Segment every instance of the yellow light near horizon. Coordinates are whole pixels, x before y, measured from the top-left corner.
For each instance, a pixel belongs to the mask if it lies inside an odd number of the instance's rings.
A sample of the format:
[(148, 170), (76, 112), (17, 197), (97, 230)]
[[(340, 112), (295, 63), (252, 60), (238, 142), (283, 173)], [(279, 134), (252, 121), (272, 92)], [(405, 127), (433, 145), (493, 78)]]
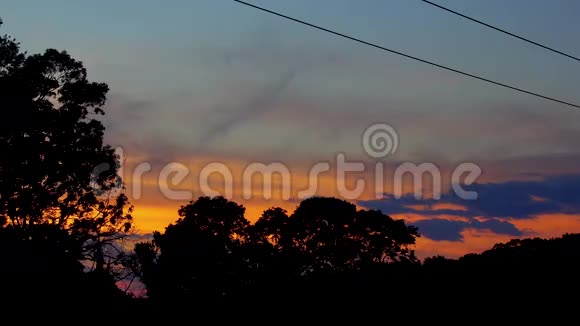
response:
[[(174, 223), (179, 218), (178, 213), (181, 204), (169, 201), (158, 204), (154, 206), (150, 205), (140, 205), (136, 207), (134, 215), (136, 223), (136, 229), (138, 233), (147, 233), (155, 231), (163, 231), (170, 223)], [(265, 210), (272, 207), (280, 207), (287, 210), (290, 214), (296, 208), (296, 204), (291, 202), (284, 201), (276, 202), (272, 201), (264, 202), (259, 201), (255, 202), (250, 201), (244, 202), (237, 202), (246, 208), (245, 217), (252, 223), (256, 222)]]

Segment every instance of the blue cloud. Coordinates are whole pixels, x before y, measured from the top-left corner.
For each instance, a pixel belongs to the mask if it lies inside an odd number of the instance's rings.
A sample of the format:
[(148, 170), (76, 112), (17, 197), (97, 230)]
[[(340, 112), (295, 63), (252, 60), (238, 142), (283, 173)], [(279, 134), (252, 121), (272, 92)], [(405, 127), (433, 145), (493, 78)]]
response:
[(414, 223), (415, 226), (419, 227), (420, 233), (425, 236), (431, 239), (438, 241), (444, 240), (453, 241), (458, 241), (462, 240), (461, 231), (467, 227), (468, 223), (459, 221), (453, 221), (438, 219), (428, 219), (430, 220), (425, 220)]
[[(580, 213), (580, 175), (562, 175), (558, 176), (549, 176), (537, 181), (511, 181), (500, 183), (475, 184), (464, 188), (478, 193), (478, 200), (464, 200), (453, 194), (444, 194), (440, 200), (417, 200), (411, 195), (398, 199), (389, 196), (384, 200), (359, 201), (360, 206), (381, 210), (387, 214), (418, 214), (430, 216), (443, 215), (452, 215), (470, 218), (468, 222), (443, 220), (435, 218), (421, 221), (415, 223), (420, 229), (421, 233), (434, 240), (446, 240), (457, 241), (461, 240), (461, 231), (467, 228), (487, 229), (496, 233), (517, 236), (522, 234), (512, 223), (500, 220), (504, 218), (525, 219), (541, 214), (560, 213)], [(434, 203), (448, 203), (461, 205), (468, 210), (440, 209), (433, 208)], [(494, 219), (483, 222), (474, 219), (477, 215)], [(413, 209), (412, 205), (424, 205), (425, 209)]]
[(483, 229), (491, 231), (495, 233), (516, 236), (521, 236), (523, 233), (512, 224), (508, 222), (496, 220), (490, 220), (482, 222), (475, 220), (469, 222), (459, 221), (454, 221), (439, 219), (429, 219), (412, 223), (419, 228), (421, 234), (431, 239), (438, 241), (444, 240), (453, 241), (461, 241), (462, 239), (461, 231), (467, 228)]
[(467, 188), (478, 193), (478, 199), (471, 201), (464, 200), (454, 195), (448, 195), (443, 199), (449, 202), (459, 204), (467, 207), (469, 211), (476, 215), (494, 217), (529, 218), (538, 214), (562, 212), (573, 213), (580, 212), (580, 176), (576, 175), (548, 177), (539, 181), (514, 181), (499, 183), (475, 184)]

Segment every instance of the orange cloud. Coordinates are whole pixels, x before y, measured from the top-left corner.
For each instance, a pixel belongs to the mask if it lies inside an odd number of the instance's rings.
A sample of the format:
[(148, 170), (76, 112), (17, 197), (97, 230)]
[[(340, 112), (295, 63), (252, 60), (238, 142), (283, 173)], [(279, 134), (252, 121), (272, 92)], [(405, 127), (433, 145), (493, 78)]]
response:
[(464, 211), (468, 211), (468, 208), (462, 205), (451, 203), (437, 203), (433, 205), (432, 206), (432, 210), (449, 210)]
[(414, 222), (423, 221), (421, 220), (439, 219), (451, 221), (469, 222), (470, 220), (466, 217), (454, 215), (445, 214), (431, 215), (423, 215), (415, 213), (408, 214), (394, 214), (390, 216), (395, 219), (400, 219), (404, 220), (407, 224), (411, 224)]
[[(177, 211), (182, 206), (201, 195), (198, 179), (201, 170), (208, 162), (222, 162), (230, 169), (233, 176), (233, 195), (231, 199), (246, 207), (246, 218), (252, 222), (256, 221), (265, 209), (272, 207), (281, 207), (292, 213), (298, 203), (282, 198), (280, 189), (281, 179), (263, 180), (258, 177), (254, 178), (252, 186), (245, 185), (252, 194), (252, 199), (244, 199), (243, 171), (250, 161), (228, 157), (205, 156), (201, 157), (184, 157), (178, 160), (190, 168), (191, 172), (184, 181), (176, 185), (171, 185), (171, 190), (189, 190), (193, 194), (189, 200), (173, 200), (166, 198), (159, 187), (159, 175), (163, 166), (152, 163), (153, 170), (144, 174), (140, 181), (140, 198), (134, 198), (137, 182), (133, 175), (136, 166), (142, 162), (147, 162), (147, 158), (140, 155), (130, 155), (125, 163), (124, 174), (127, 194), (135, 206), (136, 227), (139, 232), (148, 233), (154, 230), (163, 231), (168, 224), (174, 222), (178, 217)], [(458, 257), (467, 253), (480, 252), (491, 248), (495, 243), (509, 241), (513, 236), (496, 234), (488, 230), (468, 228), (461, 231), (462, 241), (437, 241), (424, 237), (418, 239), (416, 248), (419, 258), (438, 254), (450, 257)], [(555, 237), (567, 232), (580, 232), (580, 215), (562, 214), (547, 214), (537, 216), (531, 219), (502, 219), (513, 224), (524, 233), (524, 237)], [(408, 206), (414, 213), (404, 214), (393, 214), (392, 218), (405, 220), (408, 224), (429, 219), (438, 219), (450, 221), (470, 222), (470, 218), (448, 214), (432, 214), (439, 210), (468, 211), (467, 207), (458, 204), (444, 203), (435, 203), (430, 206), (424, 205), (412, 205)], [(291, 172), (291, 181), (292, 185), (291, 198), (296, 198), (299, 191), (307, 189), (309, 185), (309, 175), (311, 164), (304, 162), (291, 162), (288, 166)], [(340, 197), (336, 181), (336, 171), (332, 170), (319, 174), (316, 195)], [(375, 193), (373, 175), (361, 173), (351, 173), (345, 182), (351, 190), (358, 179), (366, 180), (366, 186), (359, 199), (364, 200), (375, 199)], [(209, 184), (216, 191), (224, 193), (225, 186), (223, 177), (216, 173), (209, 178)], [(266, 183), (272, 185), (273, 191), (271, 199), (265, 199), (263, 187)], [(385, 175), (386, 193), (392, 193), (392, 185), (388, 181), (389, 176)], [(411, 183), (404, 183), (403, 193), (412, 193)], [(490, 218), (483, 216), (474, 218), (480, 222), (487, 222)], [(543, 201), (541, 197), (532, 197), (532, 201)], [(422, 215), (420, 212), (430, 210), (430, 215)]]
[(558, 237), (565, 233), (580, 233), (580, 214), (543, 214), (530, 219), (510, 219), (510, 223), (514, 224), (519, 229), (523, 231), (527, 235), (531, 237), (539, 237), (543, 238)]
[(546, 198), (538, 197), (540, 196), (531, 195), (530, 197), (532, 201), (537, 202), (546, 202), (547, 200)]
[(424, 204), (420, 204), (406, 205), (405, 207), (418, 211), (428, 211), (445, 210), (468, 211), (468, 208), (462, 205), (457, 204), (453, 203), (437, 203), (430, 205)]

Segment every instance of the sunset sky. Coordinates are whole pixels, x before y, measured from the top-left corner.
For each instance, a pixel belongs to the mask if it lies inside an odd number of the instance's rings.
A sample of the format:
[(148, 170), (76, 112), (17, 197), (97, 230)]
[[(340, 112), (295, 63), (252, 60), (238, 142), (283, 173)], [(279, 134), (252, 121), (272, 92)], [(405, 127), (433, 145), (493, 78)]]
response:
[[(108, 83), (110, 89), (105, 118), (107, 144), (122, 148), (127, 193), (135, 206), (138, 231), (145, 234), (162, 228), (177, 219), (177, 209), (188, 201), (167, 199), (157, 185), (162, 168), (173, 161), (191, 168), (187, 180), (172, 188), (192, 191), (191, 200), (201, 195), (198, 179), (200, 169), (210, 163), (224, 163), (233, 173), (233, 199), (247, 207), (247, 219), (255, 221), (265, 207), (280, 206), (291, 212), (298, 203), (296, 192), (307, 187), (310, 168), (318, 162), (336, 163), (336, 155), (342, 152), (349, 161), (364, 162), (369, 168), (382, 161), (385, 168), (385, 199), (374, 199), (372, 186), (354, 201), (360, 208), (374, 208), (418, 226), (422, 234), (416, 248), (420, 257), (437, 254), (453, 257), (490, 248), (494, 243), (520, 237), (550, 237), (580, 230), (580, 109), (575, 109), (461, 76), (305, 27), (227, 0), (159, 1), (66, 1), (36, 2), (5, 0), (0, 6), (4, 32), (14, 36), (30, 54), (49, 48), (65, 49), (87, 66), (89, 79)], [(580, 103), (580, 63), (468, 22), (416, 0), (247, 1), (406, 53), (566, 101)], [(495, 0), (437, 0), (441, 4), (580, 57), (579, 0)], [(392, 172), (401, 162), (432, 163), (441, 169), (445, 193), (440, 200), (415, 200), (408, 184), (404, 189), (410, 193), (399, 200), (392, 197)], [(292, 199), (283, 200), (279, 191), (268, 201), (257, 188), (252, 199), (243, 199), (242, 170), (250, 163), (284, 163), (292, 172)], [(386, 123), (397, 130), (400, 143), (396, 152), (378, 161), (366, 155), (360, 141), (365, 128), (376, 123)], [(476, 163), (484, 172), (471, 188), (479, 193), (479, 200), (463, 201), (449, 192), (449, 174), (462, 162)], [(321, 174), (317, 195), (338, 196), (333, 171)], [(144, 174), (140, 196), (135, 195), (133, 172), (140, 163), (150, 163), (153, 170)], [(349, 182), (374, 180), (373, 170), (349, 176)], [(210, 183), (223, 191), (223, 180), (214, 175)]]

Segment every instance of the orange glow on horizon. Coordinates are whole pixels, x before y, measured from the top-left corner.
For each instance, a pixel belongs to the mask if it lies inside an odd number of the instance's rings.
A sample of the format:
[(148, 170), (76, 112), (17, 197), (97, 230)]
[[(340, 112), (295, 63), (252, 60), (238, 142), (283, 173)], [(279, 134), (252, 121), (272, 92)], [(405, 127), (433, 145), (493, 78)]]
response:
[[(174, 186), (171, 190), (189, 190), (192, 194), (191, 200), (203, 194), (194, 181), (206, 162), (222, 162), (230, 169), (234, 178), (232, 200), (246, 207), (246, 218), (253, 223), (261, 216), (263, 211), (271, 207), (281, 207), (291, 214), (298, 205), (298, 201), (290, 201), (282, 198), (280, 188), (280, 179), (275, 177), (266, 182), (256, 177), (250, 189), (252, 197), (248, 200), (244, 199), (244, 189), (240, 181), (247, 162), (230, 158), (203, 157), (182, 159), (183, 162), (196, 162), (189, 165), (192, 173), (181, 184)], [(153, 231), (163, 231), (167, 225), (174, 222), (179, 218), (177, 211), (183, 205), (187, 204), (189, 200), (171, 200), (165, 197), (159, 187), (159, 167), (154, 166), (152, 171), (142, 175), (140, 182), (141, 186), (139, 198), (133, 198), (136, 181), (132, 175), (135, 168), (140, 162), (146, 162), (144, 157), (138, 155), (128, 157), (124, 170), (124, 178), (126, 182), (126, 192), (135, 208), (134, 214), (138, 233), (149, 233)], [(488, 230), (468, 229), (461, 231), (462, 241), (436, 241), (423, 236), (417, 239), (416, 250), (418, 256), (422, 258), (438, 254), (450, 257), (458, 257), (467, 253), (480, 252), (491, 248), (495, 243), (508, 241), (514, 237), (494, 233)], [(533, 237), (551, 237), (560, 236), (564, 233), (580, 232), (580, 215), (554, 214), (547, 214), (528, 219), (504, 219), (516, 226), (523, 234), (520, 238)], [(447, 203), (437, 203), (429, 205), (409, 205), (411, 213), (403, 214), (391, 214), (392, 218), (405, 220), (408, 224), (428, 219), (438, 219), (470, 223), (471, 219), (460, 214), (469, 209), (463, 205)], [(308, 164), (296, 163), (291, 170), (292, 198), (297, 198), (295, 193), (309, 188)], [(332, 170), (319, 175), (316, 195), (341, 198), (336, 186), (336, 173)], [(352, 173), (346, 182), (349, 189), (353, 188), (355, 181), (361, 178), (368, 183), (359, 200), (377, 200), (373, 182), (368, 175)], [(209, 180), (212, 189), (222, 193), (225, 188), (224, 179), (219, 175), (212, 175)], [(265, 199), (263, 186), (267, 182), (273, 186), (272, 199)], [(408, 183), (403, 185), (403, 193), (412, 193), (412, 185)], [(441, 210), (450, 210), (457, 211), (456, 215), (435, 213)], [(483, 222), (494, 218), (479, 215), (475, 220)], [(545, 198), (531, 197), (532, 201), (543, 201)], [(387, 193), (393, 193), (386, 181)], [(420, 212), (430, 210), (429, 216)], [(355, 206), (357, 201), (350, 200)], [(487, 178), (493, 178), (488, 173)], [(358, 209), (365, 208), (357, 205)]]

